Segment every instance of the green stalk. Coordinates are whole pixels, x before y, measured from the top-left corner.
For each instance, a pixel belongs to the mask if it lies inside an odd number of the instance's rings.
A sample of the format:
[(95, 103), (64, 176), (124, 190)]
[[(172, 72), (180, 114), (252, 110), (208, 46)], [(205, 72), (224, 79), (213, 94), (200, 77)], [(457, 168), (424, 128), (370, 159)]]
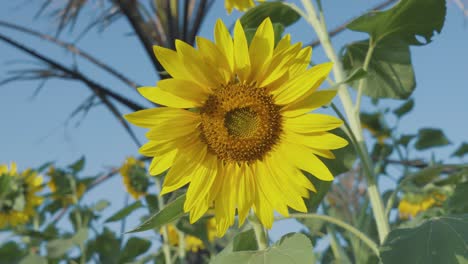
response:
[[(162, 235), (163, 239), (162, 243), (162, 247), (165, 260), (165, 263), (169, 264), (173, 263), (171, 258), (171, 254), (169, 244), (169, 234), (167, 225), (162, 226)], [(159, 196), (157, 200), (158, 200), (158, 204), (159, 210), (161, 210), (165, 207), (164, 201), (162, 196)], [(160, 177), (155, 177), (155, 183), (156, 187), (159, 192), (161, 191), (161, 181)]]
[(179, 231), (178, 232), (179, 241), (178, 250), (179, 260), (181, 264), (185, 264), (186, 263), (185, 259), (186, 255), (185, 242), (185, 235), (183, 232)]
[[(363, 85), (361, 80), (360, 90), (358, 87), (358, 98), (356, 106), (354, 106), (347, 87), (343, 84), (338, 87), (338, 95), (342, 103), (352, 133), (356, 139), (357, 143), (356, 148), (363, 164), (368, 184), (368, 193), (377, 226), (380, 241), (382, 244), (390, 229), (385, 212), (382, 200), (376, 181), (371, 160), (365, 144), (359, 115), (360, 107), (360, 98), (362, 95)], [(316, 32), (324, 50), (328, 58), (334, 63), (333, 72), (335, 77), (336, 83), (340, 83), (346, 80), (346, 76), (339, 58), (332, 45), (323, 16), (320, 21), (314, 6), (310, 0), (301, 0), (306, 13), (303, 12), (298, 8), (292, 5), (291, 6), (302, 15), (307, 22), (311, 25)], [(365, 71), (368, 66), (375, 46), (371, 40), (364, 64)]]
[(344, 229), (358, 238), (365, 244), (379, 257), (379, 252), (378, 245), (365, 234), (356, 228), (345, 222), (339, 219), (330, 216), (308, 213), (310, 214), (290, 214), (290, 216), (286, 218), (284, 217), (278, 218), (275, 220), (283, 220), (293, 218), (313, 219), (317, 219), (325, 221), (336, 225)]
[(267, 234), (263, 226), (259, 221), (257, 217), (253, 215), (250, 219), (250, 222), (253, 228), (255, 233), (256, 239), (258, 246), (258, 250), (263, 250), (267, 248), (268, 246), (268, 241)]

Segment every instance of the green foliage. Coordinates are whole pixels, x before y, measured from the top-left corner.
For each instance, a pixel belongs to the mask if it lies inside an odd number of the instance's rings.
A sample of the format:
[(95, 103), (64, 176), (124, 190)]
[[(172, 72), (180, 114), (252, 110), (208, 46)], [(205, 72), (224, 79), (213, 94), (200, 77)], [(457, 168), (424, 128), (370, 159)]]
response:
[(135, 237), (133, 237), (128, 240), (123, 249), (123, 250), (120, 251), (121, 253), (119, 260), (119, 263), (127, 263), (134, 260), (134, 259), (148, 251), (152, 243), (147, 240)]
[(48, 263), (46, 259), (43, 257), (33, 253), (31, 253), (19, 262), (19, 264), (46, 264)]
[(183, 210), (183, 205), (185, 201), (185, 195), (180, 195), (182, 196), (177, 197), (174, 201), (166, 205), (166, 207), (151, 216), (143, 223), (137, 227), (126, 233), (140, 232), (148, 230), (153, 229), (159, 230), (162, 226), (170, 223), (180, 218), (185, 214)]
[(404, 103), (399, 107), (393, 111), (394, 114), (399, 118), (400, 118), (407, 114), (413, 109), (414, 105), (414, 100), (412, 99), (410, 99)]
[(453, 194), (452, 195), (446, 202), (445, 204), (446, 206), (446, 210), (452, 213), (460, 214), (465, 213), (463, 214), (468, 214), (468, 181), (465, 182), (457, 184)]
[(409, 264), (418, 263), (466, 263), (468, 260), (468, 252), (467, 248), (468, 238), (468, 215), (453, 215), (430, 219), (419, 226), (413, 228), (397, 229), (391, 231), (381, 248), (381, 257), (384, 264), (391, 263)]
[(461, 158), (465, 156), (468, 152), (468, 144), (467, 142), (463, 142), (452, 155), (453, 156)]
[(416, 142), (415, 143), (415, 148), (419, 150), (425, 150), (431, 148), (445, 146), (450, 144), (450, 142), (445, 135), (441, 129), (427, 128), (423, 128), (418, 131), (418, 138)]
[[(352, 30), (368, 33), (375, 41), (380, 41), (386, 39), (392, 39), (396, 38), (410, 45), (423, 45), (429, 43), (435, 31), (440, 33), (444, 24), (446, 12), (446, 4), (445, 0), (405, 0), (400, 2), (391, 9), (384, 11), (371, 12), (360, 17), (351, 22), (347, 27)], [(425, 38), (425, 43), (419, 41), (416, 36), (421, 36)]]
[(142, 207), (143, 205), (141, 201), (137, 201), (125, 207), (118, 211), (107, 219), (107, 220), (104, 221), (107, 222), (105, 223), (118, 221), (124, 218), (129, 215), (136, 210)]
[(313, 249), (310, 240), (303, 234), (296, 233), (286, 235), (273, 245), (265, 250), (259, 251), (241, 251), (223, 254), (218, 255), (212, 262), (212, 264), (241, 264), (245, 263), (254, 264), (267, 263), (271, 264), (290, 263), (313, 263), (314, 261)]
[[(408, 46), (396, 40), (392, 40), (383, 42), (376, 46), (370, 61), (367, 72), (367, 77), (363, 80), (363, 93), (372, 98), (382, 98), (405, 99), (409, 97), (414, 90), (416, 85), (415, 81), (415, 77), (411, 61), (410, 51)], [(343, 65), (346, 71), (349, 73), (363, 67), (369, 45), (369, 39), (352, 43), (346, 46), (346, 51), (343, 57)], [(361, 80), (350, 82), (353, 88), (357, 89)]]
[(71, 237), (67, 239), (58, 239), (50, 241), (47, 245), (47, 247), (48, 257), (53, 258), (59, 258), (63, 256), (65, 254), (74, 246), (78, 246), (86, 241), (86, 240), (88, 236), (88, 230), (87, 228), (83, 228), (77, 231), (77, 233)]
[(265, 18), (269, 17), (273, 23), (278, 23), (286, 27), (291, 25), (300, 19), (300, 15), (289, 6), (283, 3), (279, 2), (267, 2), (256, 6), (245, 13), (240, 19), (241, 24), (243, 25), (244, 29), (252, 28), (256, 28), (263, 22)]
[(5, 243), (1, 245), (0, 250), (0, 259), (6, 263), (16, 264), (17, 263), (21, 260), (26, 253), (18, 244), (12, 241)]

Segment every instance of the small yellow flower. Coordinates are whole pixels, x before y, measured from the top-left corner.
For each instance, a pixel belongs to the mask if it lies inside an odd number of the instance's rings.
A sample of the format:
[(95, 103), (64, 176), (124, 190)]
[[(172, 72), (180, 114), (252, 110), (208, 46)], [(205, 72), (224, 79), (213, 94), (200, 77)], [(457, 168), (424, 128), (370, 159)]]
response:
[[(233, 8), (237, 9), (242, 12), (247, 10), (252, 7), (256, 5), (255, 4), (253, 0), (225, 0), (225, 7), (229, 14), (232, 12)], [(258, 2), (263, 2), (266, 0), (258, 0)]]
[(43, 178), (29, 168), (21, 173), (18, 173), (15, 162), (10, 164), (10, 170), (6, 164), (0, 164), (0, 183), (8, 185), (8, 190), (2, 190), (0, 198), (0, 229), (10, 226), (13, 227), (27, 223), (31, 217), (35, 215), (35, 208), (43, 203), (43, 198), (36, 194), (42, 190)]
[[(197, 252), (200, 250), (206, 248), (202, 240), (194, 236), (189, 235), (185, 235), (184, 242), (186, 251)], [(171, 246), (179, 246), (179, 234), (177, 230), (173, 224), (167, 225), (168, 231), (168, 241)], [(207, 237), (210, 242), (214, 241), (216, 236), (216, 226), (214, 218), (210, 218), (206, 223), (207, 233)], [(162, 228), (159, 232), (162, 233)]]
[(412, 200), (405, 196), (400, 202), (398, 208), (399, 214), (401, 219), (407, 219), (416, 217), (420, 212), (423, 212), (430, 208), (441, 205), (446, 198), (447, 197), (443, 194), (435, 192), (425, 196), (419, 197), (412, 197)]
[(167, 170), (161, 195), (174, 191), (188, 185), (183, 211), (190, 213), (190, 223), (194, 222), (201, 218), (210, 207), (214, 208), (218, 236), (224, 235), (228, 228), (234, 224), (236, 212), (241, 226), (252, 208), (265, 227), (272, 228), (275, 210), (285, 216), (289, 215), (288, 206), (303, 213), (307, 211), (303, 198), (316, 189), (302, 171), (308, 172), (323, 181), (332, 181), (334, 177), (327, 167), (317, 156), (333, 159), (335, 155), (330, 151), (348, 145), (346, 140), (327, 131), (340, 127), (343, 121), (335, 117), (310, 112), (330, 102), (336, 94), (336, 90), (316, 91), (332, 69), (332, 63), (326, 63), (308, 68), (312, 51), (310, 47), (302, 48), (300, 43), (291, 44), (289, 35), (285, 36), (275, 47), (275, 36), (271, 20), (267, 18), (260, 25), (249, 46), (241, 23), (236, 21), (233, 39), (221, 19), (217, 22), (214, 34), (215, 43), (200, 37), (196, 38), (198, 49), (176, 39), (176, 51), (161, 47), (154, 47), (156, 57), (172, 78), (159, 81), (156, 87), (141, 87), (138, 92), (151, 101), (164, 106), (140, 111), (124, 116), (133, 124), (151, 129), (146, 135), (150, 141), (140, 148), (140, 154), (153, 157), (149, 170), (151, 175), (157, 175)]
[(149, 186), (149, 181), (144, 162), (136, 159), (133, 157), (128, 157), (120, 169), (120, 173), (123, 178), (123, 182), (125, 187), (127, 191), (134, 199), (138, 199), (141, 197), (146, 195), (147, 190)]
[(75, 203), (75, 193), (76, 191), (76, 198), (79, 199), (82, 197), (86, 190), (86, 185), (82, 183), (78, 183), (75, 192), (73, 190), (70, 181), (64, 173), (58, 170), (56, 170), (54, 166), (50, 166), (47, 175), (51, 178), (47, 184), (52, 193), (52, 199), (61, 201), (62, 205), (64, 206)]

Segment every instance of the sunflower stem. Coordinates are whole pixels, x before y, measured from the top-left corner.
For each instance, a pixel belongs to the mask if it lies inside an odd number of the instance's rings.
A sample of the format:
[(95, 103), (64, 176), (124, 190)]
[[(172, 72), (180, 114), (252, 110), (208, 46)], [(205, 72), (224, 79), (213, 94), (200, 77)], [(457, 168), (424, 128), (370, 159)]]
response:
[[(162, 226), (162, 235), (163, 239), (162, 243), (162, 247), (165, 260), (165, 263), (169, 264), (173, 263), (171, 257), (171, 253), (169, 243), (169, 233), (167, 225)], [(158, 205), (160, 211), (164, 208), (165, 204), (162, 196), (159, 196), (157, 200), (158, 200)], [(155, 177), (155, 184), (158, 191), (159, 193), (161, 190), (161, 181), (160, 177)]]
[(185, 246), (186, 248), (185, 241), (185, 235), (183, 232), (179, 231), (177, 231), (178, 233), (178, 237), (179, 241), (178, 250), (179, 260), (181, 264), (185, 264), (186, 263), (185, 259), (186, 255)]
[(256, 239), (258, 246), (258, 250), (265, 250), (268, 246), (268, 241), (267, 234), (263, 226), (255, 215), (254, 214), (250, 220), (250, 222), (253, 228), (255, 233)]
[[(390, 229), (381, 197), (374, 174), (373, 167), (364, 139), (359, 115), (360, 111), (360, 98), (357, 99), (356, 106), (354, 106), (346, 84), (343, 84), (338, 87), (338, 95), (341, 101), (351, 129), (351, 132), (356, 139), (357, 146), (355, 146), (363, 164), (368, 184), (368, 193), (376, 223), (380, 242), (382, 244)], [(334, 49), (329, 36), (322, 13), (321, 19), (318, 18), (315, 8), (311, 0), (301, 0), (305, 13), (300, 10), (298, 11), (304, 18), (314, 29), (328, 58), (334, 63), (333, 72), (335, 77), (336, 83), (341, 83), (346, 80), (346, 75), (343, 69), (342, 63)], [(373, 51), (374, 43), (370, 42), (370, 49), (367, 53), (365, 61), (366, 67), (368, 67)], [(362, 87), (358, 93), (358, 97), (362, 96)], [(298, 10), (295, 6), (294, 9)]]
[(344, 229), (357, 237), (365, 244), (378, 256), (379, 252), (378, 245), (371, 239), (365, 234), (356, 228), (345, 222), (339, 219), (330, 216), (310, 213), (306, 214), (292, 214), (288, 217), (282, 217), (275, 220), (282, 220), (294, 218), (299, 219), (297, 218), (310, 219), (317, 219), (325, 221), (336, 225)]

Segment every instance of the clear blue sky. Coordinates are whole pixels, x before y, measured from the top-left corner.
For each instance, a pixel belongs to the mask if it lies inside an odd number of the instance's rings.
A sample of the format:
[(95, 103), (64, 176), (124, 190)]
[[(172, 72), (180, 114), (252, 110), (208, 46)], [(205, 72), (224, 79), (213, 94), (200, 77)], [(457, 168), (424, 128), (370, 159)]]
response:
[[(126, 156), (137, 154), (137, 148), (111, 114), (102, 106), (93, 109), (79, 126), (75, 126), (77, 119), (65, 125), (70, 114), (91, 92), (81, 83), (58, 81), (49, 81), (36, 98), (30, 99), (38, 84), (34, 82), (13, 83), (0, 87), (0, 163), (16, 161), (21, 169), (38, 166), (48, 161), (55, 161), (60, 165), (66, 165), (85, 154), (87, 163), (84, 176), (94, 175), (122, 162)], [(468, 125), (466, 121), (468, 112), (468, 30), (462, 13), (453, 3), (449, 2), (447, 19), (442, 34), (434, 37), (434, 42), (424, 47), (412, 48), (412, 56), (418, 85), (413, 96), (416, 104), (412, 113), (403, 119), (400, 125), (401, 132), (414, 133), (421, 127), (441, 127), (454, 145), (438, 149), (438, 157), (447, 157), (456, 146), (468, 139)], [(103, 33), (92, 32), (79, 42), (78, 46), (118, 69), (142, 85), (152, 85), (158, 80), (153, 68), (136, 38), (128, 35), (130, 28), (126, 20), (122, 18)], [(0, 10), (0, 19), (12, 22), (52, 34), (54, 29), (45, 18), (34, 19), (34, 12), (38, 9), (40, 1), (4, 1)], [(381, 2), (374, 0), (330, 0), (324, 1), (328, 27), (333, 28), (370, 7)], [(105, 212), (106, 216), (123, 206), (124, 190), (119, 177), (115, 177), (108, 184), (91, 192), (85, 202), (109, 199), (113, 206)], [(0, 28), (1, 32), (53, 58), (72, 63), (74, 58), (61, 49), (16, 32)], [(146, 102), (135, 93), (96, 68), (91, 67), (85, 62), (78, 60), (78, 68), (108, 86), (148, 106)], [(7, 77), (6, 71), (32, 66), (21, 64), (9, 64), (5, 62), (31, 60), (25, 55), (0, 41), (0, 79)], [(230, 25), (239, 15), (236, 11), (228, 17), (223, 7), (223, 1), (217, 0), (204, 23), (200, 34), (211, 39), (213, 26), (219, 16)], [(313, 31), (302, 21), (287, 30), (295, 41), (309, 42), (316, 39)], [(332, 40), (338, 50), (345, 44), (354, 40), (365, 39), (366, 35), (347, 31)], [(291, 229), (287, 224), (277, 224), (274, 229), (274, 237)], [(313, 62), (326, 62), (321, 48), (315, 48)], [(74, 35), (64, 31), (61, 38), (70, 42)], [(83, 22), (93, 17), (89, 9), (81, 18)], [(395, 106), (401, 102), (386, 100), (383, 105)], [(138, 135), (144, 143), (143, 130), (136, 129)], [(371, 109), (369, 101), (364, 100), (364, 109)], [(415, 154), (419, 157), (429, 157), (431, 153)], [(75, 32), (79, 32), (85, 23), (80, 23)], [(136, 223), (137, 218), (133, 217), (129, 225)], [(129, 110), (121, 109), (125, 114)]]

